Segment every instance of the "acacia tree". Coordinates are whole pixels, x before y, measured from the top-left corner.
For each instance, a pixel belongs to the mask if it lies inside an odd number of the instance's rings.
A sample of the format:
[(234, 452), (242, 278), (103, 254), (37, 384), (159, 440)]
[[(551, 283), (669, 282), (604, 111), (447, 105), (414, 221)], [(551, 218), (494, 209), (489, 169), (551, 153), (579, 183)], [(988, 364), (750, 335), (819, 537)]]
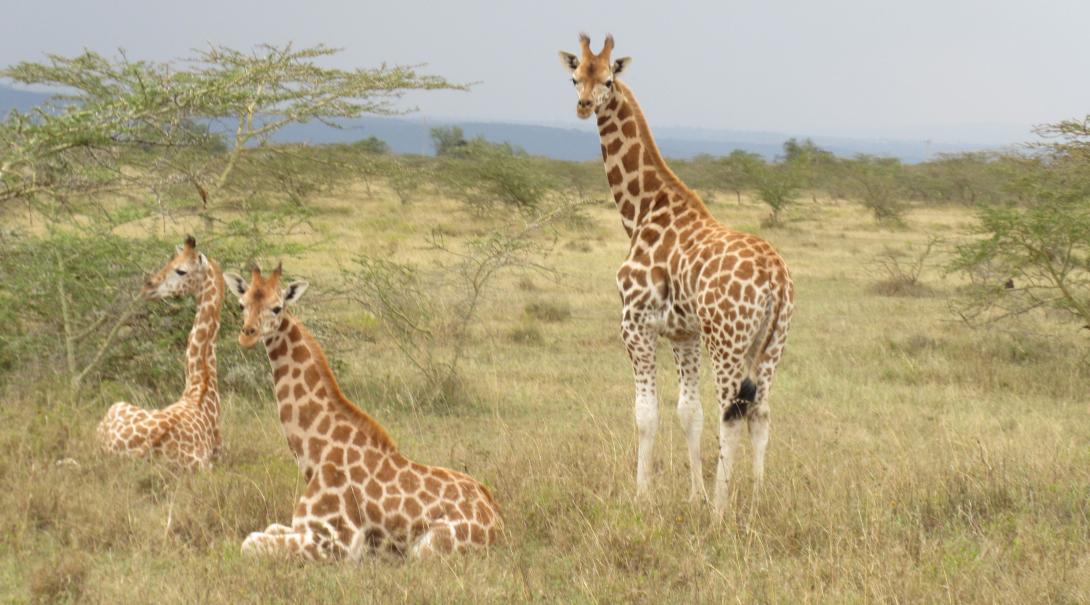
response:
[(720, 158), (717, 164), (717, 173), (719, 182), (726, 188), (735, 192), (737, 203), (741, 205), (741, 194), (743, 190), (753, 187), (757, 178), (765, 164), (764, 159), (758, 154), (741, 150), (734, 150), (727, 156)]
[(1089, 119), (1060, 122), (1043, 127), (1039, 133), (1054, 139), (1039, 146), (1044, 155), (1039, 169), (1025, 174), (1015, 186), (1025, 203), (981, 207), (978, 211), (978, 223), (974, 231), (976, 239), (959, 247), (952, 268), (966, 273), (972, 284), (958, 311), (964, 320), (971, 323), (985, 323), (1016, 317), (1040, 308), (1056, 310), (1085, 325), (1090, 325), (1090, 123)]
[[(339, 51), (323, 46), (299, 49), (289, 46), (262, 45), (249, 53), (216, 45), (179, 64), (132, 61), (123, 53), (113, 61), (91, 51), (73, 58), (50, 55), (47, 63), (24, 62), (0, 71), (0, 75), (20, 83), (60, 87), (69, 91), (31, 116), (15, 115), (1, 132), (10, 149), (0, 167), (1, 201), (50, 191), (42, 177), (55, 171), (48, 160), (67, 159), (66, 152), (79, 152), (73, 163), (92, 166), (110, 184), (122, 179), (126, 165), (138, 168), (139, 186), (185, 183), (199, 199), (201, 209), (207, 211), (211, 200), (216, 202), (242, 158), (258, 153), (274, 133), (290, 124), (316, 120), (336, 128), (339, 120), (367, 114), (400, 113), (392, 103), (408, 90), (465, 89), (437, 76), (417, 74), (417, 66), (385, 66), (347, 70), (324, 67), (317, 63)], [(83, 182), (66, 184), (82, 191)], [(79, 172), (69, 165), (64, 174)]]
[(771, 213), (765, 223), (769, 226), (778, 226), (782, 224), (783, 214), (787, 208), (795, 203), (799, 188), (799, 177), (792, 165), (785, 163), (765, 164), (755, 173), (755, 186), (758, 198), (770, 207)]
[(830, 152), (821, 148), (809, 138), (799, 141), (793, 137), (783, 143), (783, 160), (795, 176), (798, 186), (809, 188), (812, 201), (817, 202), (816, 190), (822, 184), (821, 179), (829, 175), (836, 163), (836, 157)]
[[(412, 65), (344, 70), (318, 64), (338, 51), (322, 46), (300, 49), (263, 45), (249, 52), (214, 46), (183, 62), (161, 63), (132, 60), (123, 53), (112, 59), (89, 51), (75, 57), (50, 56), (43, 63), (25, 62), (0, 71), (0, 76), (24, 84), (56, 87), (64, 91), (47, 104), (27, 113), (14, 112), (0, 122), (0, 214), (13, 229), (0, 236), (0, 302), (38, 294), (50, 302), (33, 309), (16, 306), (5, 310), (5, 319), (25, 327), (27, 337), (0, 349), (0, 365), (33, 352), (66, 375), (74, 394), (106, 366), (134, 358), (132, 346), (155, 342), (153, 326), (137, 319), (175, 311), (163, 306), (138, 314), (135, 297), (139, 276), (163, 257), (149, 252), (163, 247), (166, 242), (118, 237), (119, 227), (158, 215), (165, 225), (195, 211), (206, 225), (198, 240), (215, 246), (216, 257), (223, 263), (245, 263), (256, 255), (296, 251), (283, 240), (307, 220), (305, 200), (345, 180), (354, 154), (337, 155), (303, 145), (272, 146), (271, 136), (287, 124), (318, 120), (336, 127), (338, 120), (368, 113), (397, 113), (394, 101), (407, 90), (462, 88), (439, 77), (419, 74)], [(17, 235), (16, 210), (25, 207), (27, 220), (45, 223), (36, 235)]]
[(903, 199), (904, 193), (901, 176), (902, 166), (897, 158), (886, 158), (860, 154), (847, 165), (854, 194), (864, 206), (872, 212), (876, 222), (898, 224), (902, 223), (907, 207)]

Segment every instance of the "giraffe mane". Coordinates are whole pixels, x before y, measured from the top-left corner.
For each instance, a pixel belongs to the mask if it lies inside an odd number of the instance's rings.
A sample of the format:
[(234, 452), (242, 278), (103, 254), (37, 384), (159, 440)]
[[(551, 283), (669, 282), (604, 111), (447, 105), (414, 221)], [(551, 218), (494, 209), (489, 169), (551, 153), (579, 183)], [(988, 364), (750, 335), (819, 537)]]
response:
[(342, 407), (356, 423), (356, 427), (365, 432), (379, 444), (397, 450), (397, 444), (382, 425), (369, 414), (347, 398), (341, 390), (322, 348), (310, 332), (300, 321), (294, 320), (300, 329), (304, 343), (311, 351), (320, 376), (330, 392), (330, 397), (339, 403)]
[(674, 173), (660, 153), (642, 109), (631, 90), (621, 82), (615, 80), (615, 86), (625, 100), (631, 107), (637, 126), (640, 140), (643, 144), (644, 152), (649, 155), (664, 181), (674, 186), (684, 193), (691, 201), (696, 202), (696, 207), (705, 213), (709, 213), (705, 204), (698, 194), (690, 188)]

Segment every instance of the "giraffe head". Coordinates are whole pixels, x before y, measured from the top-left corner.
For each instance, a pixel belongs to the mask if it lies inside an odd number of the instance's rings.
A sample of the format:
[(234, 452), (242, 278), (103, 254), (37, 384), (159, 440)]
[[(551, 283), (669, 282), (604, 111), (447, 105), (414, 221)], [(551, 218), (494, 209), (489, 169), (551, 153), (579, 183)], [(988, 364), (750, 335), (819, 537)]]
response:
[(205, 274), (209, 266), (209, 261), (205, 255), (197, 251), (195, 238), (190, 235), (185, 238), (183, 243), (177, 246), (174, 256), (157, 272), (147, 280), (142, 290), (142, 294), (147, 300), (158, 300), (181, 296), (198, 292), (202, 285)]
[(602, 51), (596, 55), (591, 51), (589, 35), (580, 33), (581, 57), (561, 50), (560, 55), (564, 67), (569, 71), (578, 96), (577, 115), (584, 120), (610, 102), (614, 94), (614, 79), (622, 73), (632, 61), (630, 57), (621, 58), (611, 62), (611, 55), (614, 45), (614, 41), (612, 35), (607, 35)]
[(242, 309), (243, 325), (239, 337), (239, 344), (245, 348), (253, 347), (259, 339), (278, 330), (283, 318), (286, 306), (297, 301), (309, 286), (308, 282), (296, 281), (284, 287), (279, 286), (283, 265), (279, 265), (267, 278), (263, 277), (260, 268), (254, 265), (249, 282), (237, 274), (228, 272), (224, 274), (225, 281), (238, 298)]

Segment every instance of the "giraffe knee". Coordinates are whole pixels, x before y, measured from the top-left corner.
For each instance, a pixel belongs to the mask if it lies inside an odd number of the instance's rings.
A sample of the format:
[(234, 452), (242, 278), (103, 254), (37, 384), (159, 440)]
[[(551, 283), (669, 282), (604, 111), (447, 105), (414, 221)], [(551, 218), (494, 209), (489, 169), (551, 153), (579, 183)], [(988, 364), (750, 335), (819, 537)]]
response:
[(658, 403), (656, 398), (645, 396), (638, 396), (635, 407), (635, 417), (637, 426), (641, 433), (646, 432), (654, 432), (657, 425), (658, 417)]

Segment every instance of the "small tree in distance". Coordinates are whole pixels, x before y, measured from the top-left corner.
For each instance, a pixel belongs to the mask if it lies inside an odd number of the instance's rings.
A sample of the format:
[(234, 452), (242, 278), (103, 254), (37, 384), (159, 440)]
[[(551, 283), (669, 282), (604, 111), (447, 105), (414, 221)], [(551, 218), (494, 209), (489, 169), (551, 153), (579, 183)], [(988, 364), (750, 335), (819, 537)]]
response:
[(1076, 320), (1081, 325), (1090, 327), (1090, 120), (1070, 120), (1044, 126), (1039, 133), (1054, 140), (1038, 146), (1044, 153), (1042, 168), (1026, 174), (1016, 186), (1026, 203), (979, 207), (976, 238), (959, 247), (951, 267), (966, 274), (971, 282), (958, 310), (963, 320), (972, 324), (990, 323), (1023, 315), (1037, 309), (1050, 309)]
[(792, 166), (785, 163), (763, 165), (755, 176), (755, 186), (758, 198), (770, 207), (771, 213), (765, 222), (766, 226), (781, 226), (783, 221), (783, 215), (787, 208), (795, 203), (799, 188), (799, 179)]

